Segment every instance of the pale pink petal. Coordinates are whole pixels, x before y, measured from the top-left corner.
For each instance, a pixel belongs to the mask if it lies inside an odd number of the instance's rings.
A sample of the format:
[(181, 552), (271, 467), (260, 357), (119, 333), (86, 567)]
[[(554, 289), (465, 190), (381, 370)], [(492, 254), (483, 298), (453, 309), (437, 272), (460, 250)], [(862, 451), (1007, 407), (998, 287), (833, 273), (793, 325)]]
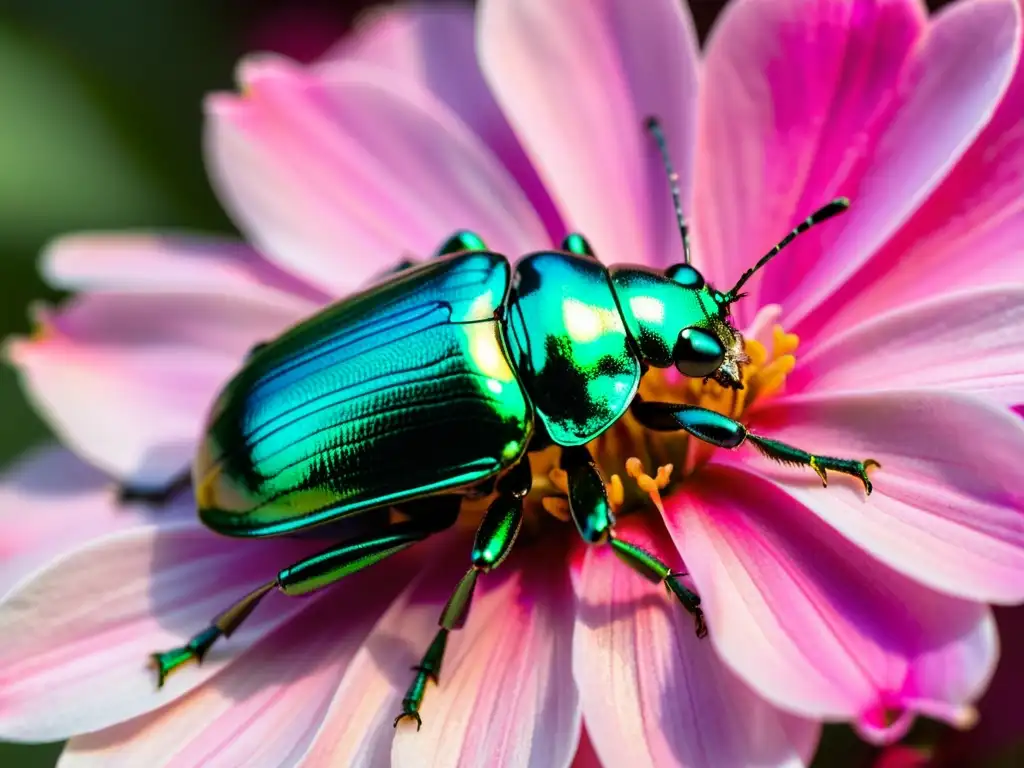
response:
[(992, 119), (940, 186), (890, 242), (801, 326), (801, 333), (829, 335), (829, 329), (858, 323), (891, 306), (973, 286), (991, 286), (1024, 281), (1024, 195), (1024, 135), (1021, 118), (1024, 113), (1024, 57), (1020, 58), (1010, 86)]
[(897, 230), (943, 180), (991, 117), (1018, 61), (1019, 14), (1014, 0), (966, 0), (941, 11), (921, 35), (922, 5), (916, 2), (834, 3), (824, 1), (781, 4), (766, 0), (748, 0), (728, 10), (709, 45), (699, 148), (697, 219), (697, 244), (713, 265), (712, 276), (733, 280), (799, 220), (837, 194), (851, 198), (851, 212), (803, 237), (779, 261), (748, 285), (761, 303), (782, 303), (792, 326), (860, 268)]
[[(679, 766), (717, 768), (756, 765), (804, 765), (814, 753), (820, 729), (819, 723), (785, 714), (754, 693), (716, 655), (712, 641), (697, 639), (691, 617), (662, 589), (644, 580), (618, 560), (608, 547), (592, 548), (587, 556), (580, 584), (580, 602), (573, 648), (574, 669), (590, 738), (603, 765)], [(621, 536), (666, 558), (672, 547), (662, 534), (656, 537), (645, 536), (641, 527), (624, 518), (617, 527)]]
[(395, 558), (387, 563), (387, 570), (374, 570), (357, 574), (336, 585), (295, 618), (250, 649), (214, 679), (171, 704), (151, 714), (97, 733), (74, 738), (60, 761), (62, 768), (69, 766), (238, 766), (274, 768), (295, 762), (311, 744), (346, 669), (376, 621), (409, 576), (411, 560)]
[(761, 694), (791, 711), (817, 718), (855, 720), (863, 736), (878, 743), (899, 738), (909, 726), (915, 711), (963, 725), (973, 716), (969, 705), (981, 694), (998, 656), (995, 625), (987, 606), (942, 595), (885, 567), (769, 482), (735, 468), (707, 467), (693, 479), (687, 492), (666, 500), (667, 522), (701, 595), (712, 642), (725, 661)]
[(322, 58), (320, 69), (354, 61), (385, 69), (392, 75), (406, 79), (431, 92), (486, 143), (508, 169), (538, 211), (552, 240), (561, 240), (565, 231), (548, 193), (496, 102), (481, 73), (475, 49), (475, 21), (472, 7), (462, 2), (425, 1), (371, 9), (352, 34), (345, 37)]
[(549, 187), (570, 227), (582, 231), (605, 262), (644, 262), (655, 265), (681, 261), (682, 251), (666, 178), (656, 146), (643, 125), (646, 118), (653, 115), (661, 118), (686, 202), (690, 199), (697, 92), (697, 58), (695, 37), (686, 4), (672, 0), (649, 0), (638, 13), (635, 0), (483, 0), (480, 5), (478, 50), (484, 72), (506, 114)]
[[(531, 551), (514, 554), (498, 570), (482, 578), (466, 626), (451, 636), (438, 688), (429, 690), (421, 710), (424, 724), (420, 732), (409, 724), (399, 727), (391, 758), (394, 766), (471, 766), (494, 765), (544, 768), (570, 765), (576, 748), (580, 726), (579, 702), (572, 677), (571, 643), (574, 602), (567, 572), (561, 564), (564, 548), (535, 544)], [(443, 602), (450, 587), (434, 592)]]
[(219, 387), (239, 366), (250, 348), (300, 319), (296, 308), (228, 294), (168, 295), (92, 294), (76, 298), (57, 311), (41, 313), (41, 331), (32, 339), (16, 340), (7, 347), (31, 399), (64, 442), (82, 457), (122, 479), (144, 486), (158, 486), (189, 466), (206, 412)]
[(29, 453), (7, 469), (0, 481), (0, 596), (25, 576), (48, 563), (59, 555), (113, 532), (144, 524), (145, 517), (130, 509), (117, 507), (113, 502), (113, 489), (110, 480), (66, 450), (55, 448), (46, 448)]
[(299, 314), (310, 314), (329, 297), (275, 267), (246, 245), (235, 241), (171, 235), (111, 233), (107, 234), (80, 234), (62, 237), (51, 243), (43, 254), (41, 270), (48, 283), (59, 288), (78, 291), (105, 291), (151, 293), (209, 293), (217, 295), (230, 295), (294, 307)]
[(891, 311), (825, 337), (799, 358), (799, 363), (787, 382), (788, 391), (863, 391), (920, 388), (971, 391), (1010, 406), (1024, 401), (1024, 284), (948, 294)]
[(223, 202), (252, 241), (278, 265), (336, 293), (350, 291), (401, 258), (426, 256), (458, 228), (474, 228), (495, 251), (517, 254), (550, 244), (544, 228), (521, 189), (482, 141), (430, 93), (377, 68), (356, 64), (333, 66), (320, 73), (267, 57), (245, 62), (240, 70), (245, 96), (218, 95), (208, 100), (208, 165)]
[(111, 534), (66, 554), (7, 593), (0, 608), (0, 737), (16, 740), (49, 741), (100, 729), (158, 708), (205, 681), (258, 639), (292, 615), (304, 603), (271, 594), (237, 633), (209, 654), (203, 666), (183, 669), (158, 690), (149, 655), (181, 644), (237, 599), (312, 549), (310, 542), (234, 541), (212, 535), (193, 517), (172, 516), (171, 521)]
[(782, 399), (753, 413), (750, 430), (821, 455), (878, 460), (882, 468), (870, 471), (875, 491), (867, 498), (858, 480), (831, 472), (829, 487), (825, 489), (810, 469), (781, 467), (745, 446), (730, 454), (715, 454), (782, 481), (786, 492), (807, 506), (838, 531), (893, 568), (937, 590), (963, 598), (991, 603), (1017, 603), (1024, 599), (1024, 472), (1020, 459), (1024, 454), (1024, 423), (1013, 414), (970, 395), (935, 391), (901, 391), (866, 394), (842, 394)]
[[(412, 601), (412, 595), (423, 581), (421, 576), (383, 614), (349, 664), (310, 746), (297, 764), (309, 768), (325, 766), (380, 766), (389, 764), (394, 734), (393, 721), (402, 710), (401, 701), (413, 675), (411, 667), (418, 663), (437, 629), (437, 624), (444, 597), (439, 597), (437, 601)], [(431, 686), (428, 697), (438, 692)], [(445, 585), (438, 585), (438, 595)]]

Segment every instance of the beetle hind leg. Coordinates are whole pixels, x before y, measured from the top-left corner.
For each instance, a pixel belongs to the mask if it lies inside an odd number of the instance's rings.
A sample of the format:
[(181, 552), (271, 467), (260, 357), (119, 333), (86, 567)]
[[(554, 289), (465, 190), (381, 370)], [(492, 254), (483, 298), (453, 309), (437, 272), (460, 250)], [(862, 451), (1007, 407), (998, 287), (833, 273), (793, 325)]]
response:
[(256, 588), (214, 619), (211, 624), (196, 634), (183, 645), (169, 650), (152, 654), (151, 658), (156, 669), (158, 686), (162, 686), (171, 673), (190, 662), (201, 663), (215, 642), (222, 637), (229, 637), (249, 616), (265, 596), (275, 589), (288, 596), (301, 596), (316, 591), (401, 551), (436, 532), (436, 521), (424, 526), (415, 520), (390, 526), (385, 531), (355, 538), (330, 548), (281, 570), (273, 580)]
[(441, 614), (438, 631), (419, 664), (412, 668), (415, 674), (402, 702), (402, 711), (394, 720), (395, 728), (404, 719), (414, 720), (418, 731), (422, 725), (420, 710), (428, 682), (438, 683), (449, 633), (464, 626), (479, 575), (491, 571), (502, 563), (511, 550), (518, 535), (523, 519), (523, 500), (532, 488), (532, 476), (528, 460), (524, 459), (497, 482), (498, 495), (488, 508), (478, 528), (471, 555), (471, 567), (455, 587)]
[(171, 672), (192, 661), (201, 664), (206, 655), (218, 638), (230, 636), (253, 611), (265, 595), (269, 593), (277, 584), (276, 580), (267, 583), (255, 589), (218, 616), (210, 625), (192, 637), (185, 645), (166, 651), (152, 654), (151, 658), (158, 675), (158, 687), (162, 687)]

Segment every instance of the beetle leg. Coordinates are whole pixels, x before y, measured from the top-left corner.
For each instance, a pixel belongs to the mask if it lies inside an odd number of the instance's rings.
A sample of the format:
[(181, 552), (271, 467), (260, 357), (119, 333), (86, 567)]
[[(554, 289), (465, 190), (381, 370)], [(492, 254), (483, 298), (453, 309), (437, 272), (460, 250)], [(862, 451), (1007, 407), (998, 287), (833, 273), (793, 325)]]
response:
[(593, 258), (597, 258), (590, 244), (582, 234), (576, 233), (571, 233), (564, 238), (561, 246), (564, 251), (575, 254)]
[(166, 506), (179, 494), (188, 489), (191, 484), (191, 469), (187, 469), (173, 477), (162, 487), (141, 487), (128, 484), (121, 484), (117, 489), (117, 500), (119, 504), (141, 503), (157, 507)]
[(488, 249), (482, 238), (474, 232), (467, 230), (459, 230), (449, 237), (438, 249), (435, 254), (436, 258), (459, 252), (474, 251), (482, 251)]
[[(459, 230), (442, 243), (434, 253), (432, 258), (438, 258), (455, 253), (470, 251), (477, 251), (486, 250), (486, 246), (483, 240), (476, 233), (466, 230)], [(419, 261), (412, 257), (406, 255), (395, 265), (380, 273), (380, 277), (395, 275), (425, 262)]]
[(675, 573), (657, 557), (638, 546), (618, 538), (614, 533), (615, 520), (603, 478), (589, 451), (583, 446), (563, 448), (561, 465), (567, 476), (570, 513), (583, 539), (590, 544), (608, 544), (625, 564), (654, 584), (664, 584), (669, 593), (674, 596), (693, 617), (697, 636), (704, 637), (707, 631), (699, 596), (683, 585), (679, 578), (683, 574)]
[(252, 612), (263, 598), (275, 588), (287, 596), (301, 596), (325, 587), (351, 574), (361, 570), (428, 537), (436, 526), (424, 526), (412, 521), (393, 525), (385, 532), (359, 537), (321, 552), (281, 570), (274, 579), (252, 591), (214, 619), (210, 625), (195, 635), (185, 645), (163, 652), (153, 653), (152, 658), (158, 674), (158, 686), (162, 686), (170, 673), (190, 661), (200, 663), (217, 639), (230, 636)]
[(813, 454), (785, 443), (749, 432), (743, 424), (717, 412), (697, 406), (684, 404), (643, 401), (636, 397), (630, 410), (640, 423), (650, 429), (660, 431), (672, 431), (683, 430), (708, 443), (719, 447), (735, 448), (747, 441), (766, 457), (785, 464), (810, 466), (827, 487), (827, 469), (859, 479), (863, 484), (866, 492), (869, 496), (873, 488), (867, 470), (881, 465), (873, 459), (856, 460)]
[(487, 573), (500, 565), (511, 551), (520, 529), (523, 518), (523, 500), (532, 487), (532, 476), (528, 460), (524, 459), (497, 482), (498, 495), (490, 505), (477, 531), (471, 555), (471, 567), (455, 588), (441, 614), (438, 631), (419, 664), (412, 669), (416, 674), (402, 701), (402, 712), (394, 719), (395, 728), (405, 717), (415, 721), (418, 731), (422, 721), (419, 711), (428, 682), (438, 683), (449, 632), (463, 626), (467, 617), (478, 577), (482, 573)]

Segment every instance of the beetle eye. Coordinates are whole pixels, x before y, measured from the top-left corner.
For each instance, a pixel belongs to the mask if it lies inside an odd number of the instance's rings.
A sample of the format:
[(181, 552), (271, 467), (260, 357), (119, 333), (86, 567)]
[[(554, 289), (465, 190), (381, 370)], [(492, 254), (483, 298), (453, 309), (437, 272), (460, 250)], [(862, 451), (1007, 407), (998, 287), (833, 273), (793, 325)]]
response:
[(724, 362), (725, 348), (717, 337), (706, 331), (696, 328), (686, 328), (681, 331), (673, 352), (674, 363), (678, 371), (687, 377), (700, 378), (712, 375)]

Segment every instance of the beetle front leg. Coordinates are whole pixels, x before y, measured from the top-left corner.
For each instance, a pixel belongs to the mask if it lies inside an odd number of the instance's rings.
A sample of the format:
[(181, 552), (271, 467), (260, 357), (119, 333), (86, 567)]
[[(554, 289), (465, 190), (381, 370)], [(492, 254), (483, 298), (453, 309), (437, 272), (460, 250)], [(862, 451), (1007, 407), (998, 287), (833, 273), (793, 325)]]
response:
[(402, 701), (402, 712), (394, 719), (395, 728), (405, 717), (415, 721), (418, 731), (423, 724), (419, 712), (428, 682), (438, 683), (449, 632), (464, 627), (479, 574), (491, 571), (502, 563), (511, 550), (520, 530), (523, 518), (523, 501), (532, 486), (532, 476), (528, 459), (524, 459), (497, 482), (497, 490), (499, 494), (489, 506), (478, 528), (471, 554), (471, 567), (455, 588), (441, 614), (438, 631), (419, 664), (412, 669), (416, 674)]
[(570, 513), (583, 539), (590, 544), (608, 544), (623, 562), (650, 582), (664, 585), (669, 593), (676, 598), (693, 617), (697, 636), (704, 637), (707, 631), (699, 596), (684, 585), (679, 579), (682, 574), (674, 572), (657, 557), (638, 546), (618, 538), (614, 533), (615, 519), (607, 493), (605, 481), (591, 455), (584, 446), (563, 448), (560, 467), (566, 472)]
[(866, 492), (869, 496), (873, 489), (867, 470), (881, 466), (875, 459), (856, 460), (813, 454), (780, 441), (760, 436), (748, 431), (743, 424), (719, 413), (699, 406), (673, 403), (643, 401), (637, 398), (631, 408), (632, 413), (643, 426), (656, 431), (675, 431), (682, 430), (712, 445), (733, 449), (747, 441), (765, 456), (781, 463), (811, 467), (822, 481), (823, 485), (827, 486), (827, 469), (854, 477), (863, 483)]

